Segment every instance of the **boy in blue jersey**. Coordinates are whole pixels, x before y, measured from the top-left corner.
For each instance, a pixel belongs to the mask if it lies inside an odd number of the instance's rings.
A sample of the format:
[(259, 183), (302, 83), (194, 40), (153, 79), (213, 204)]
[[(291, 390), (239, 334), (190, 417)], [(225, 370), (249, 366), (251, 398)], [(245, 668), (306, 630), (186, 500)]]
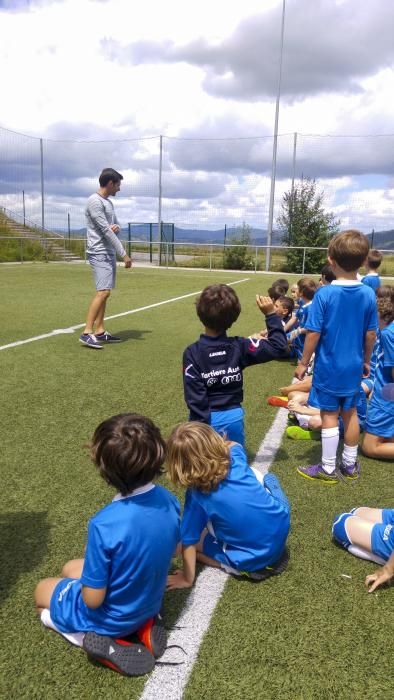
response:
[(296, 313), (298, 327), (288, 335), (291, 346), (297, 359), (301, 359), (305, 341), (306, 330), (305, 329), (312, 301), (318, 288), (314, 280), (310, 278), (303, 278), (298, 282), (299, 294), (299, 306)]
[(370, 287), (375, 291), (380, 288), (381, 284), (380, 277), (377, 271), (381, 264), (383, 257), (381, 253), (377, 249), (373, 249), (369, 251), (369, 252), (366, 264), (365, 265), (367, 271), (366, 275), (361, 279), (362, 283)]
[(373, 393), (368, 408), (365, 432), (362, 448), (364, 454), (372, 458), (394, 460), (394, 403), (385, 399), (384, 387), (394, 382), (394, 306), (393, 299), (389, 297), (383, 298), (377, 297), (377, 303), (379, 316), (380, 334), (376, 356), (376, 372)]
[[(151, 481), (162, 473), (165, 456), (165, 444), (158, 429), (148, 418), (135, 414), (121, 414), (108, 419), (99, 425), (93, 436), (91, 455), (103, 479), (119, 491), (114, 500), (92, 517), (89, 523), (85, 558), (69, 561), (63, 568), (61, 577), (41, 580), (34, 591), (37, 610), (45, 624), (60, 633), (75, 644), (82, 645), (90, 656), (126, 675), (141, 675), (153, 669), (156, 657), (164, 652), (162, 627), (155, 622), (161, 608), (169, 566), (179, 539), (179, 504), (176, 498), (162, 487)], [(117, 643), (116, 638), (123, 638), (134, 632), (145, 645)]]
[(246, 576), (253, 580), (262, 580), (273, 574), (280, 573), (285, 567), (288, 556), (285, 547), (290, 525), (290, 506), (276, 477), (270, 473), (263, 476), (248, 465), (245, 452), (241, 445), (225, 440), (209, 426), (198, 423), (184, 423), (174, 429), (167, 443), (167, 463), (171, 480), (187, 488), (185, 504), (181, 526), (181, 538), (183, 558), (183, 569), (168, 577), (168, 589), (192, 587), (195, 576), (196, 561), (219, 568), (236, 576)]
[(240, 302), (234, 290), (225, 284), (218, 284), (205, 287), (196, 304), (197, 314), (205, 329), (199, 340), (187, 347), (183, 354), (183, 372), (185, 401), (189, 409), (189, 419), (212, 425), (219, 433), (225, 433), (229, 439), (244, 444), (244, 412), (241, 405), (243, 400), (243, 370), (247, 367), (282, 358), (287, 356), (287, 342), (280, 317), (275, 313), (274, 302), (268, 297), (256, 296), (256, 303), (265, 316), (268, 333), (266, 338), (227, 337), (226, 332), (237, 319), (241, 310)]
[(303, 354), (295, 373), (297, 379), (303, 379), (310, 359), (315, 351), (314, 373), (309, 401), (310, 405), (321, 410), (322, 424), (322, 458), (321, 463), (298, 468), (298, 473), (307, 478), (329, 484), (337, 483), (339, 476), (336, 470), (336, 456), (339, 440), (338, 418), (341, 413), (344, 427), (344, 447), (339, 468), (342, 476), (351, 479), (358, 478), (359, 470), (357, 455), (359, 428), (356, 407), (362, 378), (369, 376), (371, 355), (376, 337), (377, 323), (376, 299), (373, 290), (357, 281), (357, 270), (365, 261), (369, 249), (368, 238), (354, 229), (336, 235), (331, 239), (328, 250), (328, 259), (337, 278), (330, 286), (321, 287), (314, 298), (306, 325), (307, 333)]

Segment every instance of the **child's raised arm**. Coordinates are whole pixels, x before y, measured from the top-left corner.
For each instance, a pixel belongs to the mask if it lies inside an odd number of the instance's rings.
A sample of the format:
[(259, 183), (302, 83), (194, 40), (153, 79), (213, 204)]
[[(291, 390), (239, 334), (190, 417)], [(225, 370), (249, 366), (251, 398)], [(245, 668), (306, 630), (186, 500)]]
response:
[(183, 570), (178, 570), (173, 574), (169, 575), (167, 579), (167, 590), (169, 590), (192, 587), (195, 577), (196, 558), (197, 544), (184, 546), (182, 550), (183, 564)]

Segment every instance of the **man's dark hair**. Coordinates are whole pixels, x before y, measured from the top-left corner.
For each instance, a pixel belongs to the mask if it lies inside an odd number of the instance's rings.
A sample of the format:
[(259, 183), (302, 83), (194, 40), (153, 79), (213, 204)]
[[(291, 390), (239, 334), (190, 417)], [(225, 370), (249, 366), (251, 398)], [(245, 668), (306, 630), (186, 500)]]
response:
[(281, 304), (288, 312), (288, 314), (291, 314), (294, 310), (294, 301), (292, 298), (285, 296), (280, 296), (277, 301), (281, 303)]
[(286, 294), (286, 290), (281, 286), (276, 283), (274, 283), (267, 291), (268, 295), (273, 301), (277, 301), (281, 296), (285, 296)]
[(99, 181), (100, 187), (106, 187), (111, 180), (115, 184), (123, 180), (123, 175), (111, 168), (104, 168), (99, 177)]
[(196, 302), (197, 315), (204, 326), (218, 333), (222, 333), (228, 329), (237, 319), (241, 311), (241, 306), (237, 295), (233, 289), (229, 286), (224, 284), (219, 284), (215, 285), (211, 285), (205, 288)]
[(100, 474), (107, 483), (115, 487), (124, 496), (135, 489), (145, 485), (164, 472), (163, 467), (166, 451), (165, 443), (159, 430), (150, 419), (139, 414), (123, 413), (112, 417), (104, 421), (97, 427), (93, 436), (91, 447), (91, 456), (93, 461), (99, 469)]
[(331, 265), (328, 263), (326, 263), (321, 270), (321, 277), (325, 277), (324, 278), (328, 284), (332, 284), (332, 281), (336, 280), (336, 276), (333, 271)]
[(272, 285), (272, 287), (280, 287), (285, 290), (285, 294), (287, 294), (289, 288), (289, 284), (288, 280), (284, 278), (280, 278), (280, 279), (275, 280)]

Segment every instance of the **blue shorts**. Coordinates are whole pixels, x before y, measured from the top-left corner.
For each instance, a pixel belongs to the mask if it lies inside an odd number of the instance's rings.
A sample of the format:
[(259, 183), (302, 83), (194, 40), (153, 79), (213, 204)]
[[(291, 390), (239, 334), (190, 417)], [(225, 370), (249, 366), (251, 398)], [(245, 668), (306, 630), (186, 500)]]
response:
[(394, 551), (394, 509), (382, 509), (382, 524), (375, 524), (372, 529), (371, 538), (371, 543), (372, 551), (383, 559), (388, 560), (391, 555)]
[(382, 409), (376, 401), (372, 398), (368, 408), (366, 421), (364, 429), (365, 432), (384, 438), (394, 438), (394, 410), (390, 413)]
[(88, 254), (88, 260), (93, 272), (95, 281), (96, 290), (99, 291), (111, 289), (115, 288), (116, 272), (116, 257), (108, 254)]
[(359, 389), (354, 395), (338, 397), (316, 388), (312, 385), (308, 400), (308, 404), (313, 407), (326, 411), (347, 411), (357, 406), (359, 395)]
[(244, 422), (244, 410), (242, 407), (238, 407), (227, 410), (219, 411), (211, 411), (210, 418), (210, 423), (216, 432), (230, 440), (239, 443), (244, 447), (245, 443)]
[(209, 531), (205, 537), (203, 544), (203, 553), (207, 556), (221, 564), (222, 568), (227, 569), (232, 569), (236, 571), (234, 567), (226, 555), (223, 549), (223, 545), (219, 543), (213, 535)]

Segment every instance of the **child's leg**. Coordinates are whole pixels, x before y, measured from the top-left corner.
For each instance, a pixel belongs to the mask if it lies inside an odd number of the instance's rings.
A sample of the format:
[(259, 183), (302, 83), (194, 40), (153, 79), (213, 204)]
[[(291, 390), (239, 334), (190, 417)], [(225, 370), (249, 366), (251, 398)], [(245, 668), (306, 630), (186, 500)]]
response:
[(333, 411), (321, 410), (322, 430), (322, 466), (325, 472), (331, 474), (335, 472), (336, 464), (336, 457), (339, 440), (339, 433), (338, 420), (339, 410)]
[(84, 559), (75, 559), (67, 562), (63, 567), (61, 575), (62, 578), (81, 578), (84, 563)]
[(359, 428), (359, 424), (356, 407), (341, 412), (344, 428), (344, 446), (341, 461), (342, 465), (349, 468), (354, 467), (357, 461), (358, 442), (360, 433)]
[(352, 511), (354, 516), (356, 516), (365, 520), (372, 523), (383, 523), (382, 513), (382, 509), (373, 508), (365, 507), (360, 507)]
[(363, 439), (362, 448), (363, 453), (370, 458), (383, 459), (394, 459), (394, 439), (386, 438), (382, 437), (366, 432)]
[(204, 544), (206, 537), (212, 535), (206, 527), (202, 532), (199, 543), (197, 545), (197, 551), (196, 555), (197, 561), (209, 566), (217, 568), (221, 568), (221, 563), (213, 558), (208, 556), (209, 555), (204, 554)]
[(34, 592), (34, 598), (38, 614), (41, 614), (42, 610), (50, 607), (50, 603), (53, 592), (57, 584), (63, 579), (59, 578), (51, 577), (53, 578), (47, 578), (42, 580), (38, 583)]
[(373, 551), (372, 540), (372, 533), (373, 529), (377, 523), (382, 521), (381, 510), (380, 513), (380, 521), (371, 521), (359, 516), (355, 514), (364, 511), (375, 510), (373, 509), (365, 509), (361, 508), (351, 513), (344, 513), (335, 519), (332, 529), (334, 539), (352, 554), (362, 559), (373, 561), (380, 564), (384, 563), (384, 559)]

